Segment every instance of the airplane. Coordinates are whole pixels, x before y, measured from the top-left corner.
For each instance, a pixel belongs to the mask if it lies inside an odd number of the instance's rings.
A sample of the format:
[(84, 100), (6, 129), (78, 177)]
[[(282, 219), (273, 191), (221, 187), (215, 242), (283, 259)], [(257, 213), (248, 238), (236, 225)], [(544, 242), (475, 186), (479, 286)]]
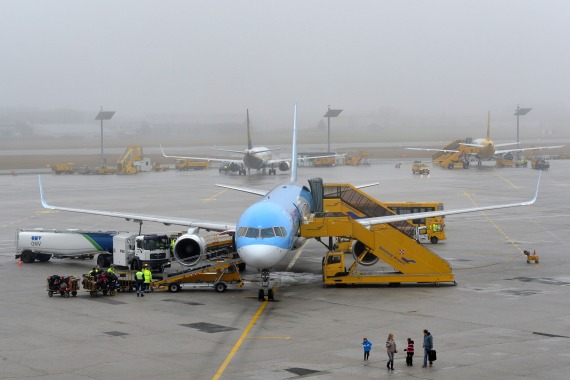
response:
[(251, 139), (249, 117), (249, 112), (247, 109), (247, 128), (248, 148), (242, 151), (219, 149), (218, 150), (233, 153), (243, 154), (242, 160), (195, 157), (190, 157), (166, 155), (161, 145), (162, 155), (168, 158), (191, 159), (213, 161), (221, 163), (224, 169), (223, 171), (238, 172), (239, 175), (246, 175), (246, 170), (249, 172), (252, 168), (264, 174), (276, 175), (278, 167), (280, 171), (286, 171), (290, 169), (290, 164), (289, 160), (273, 159), (271, 152), (282, 148), (272, 149), (264, 147), (254, 147)]
[[(42, 206), (47, 209), (122, 218), (135, 221), (146, 221), (185, 226), (189, 228), (187, 233), (179, 237), (174, 244), (173, 253), (177, 261), (183, 265), (192, 266), (197, 264), (207, 251), (204, 238), (197, 233), (202, 230), (233, 234), (238, 255), (246, 265), (257, 269), (261, 276), (261, 288), (258, 292), (259, 301), (264, 301), (266, 292), (268, 300), (274, 300), (274, 291), (269, 287), (271, 270), (291, 251), (301, 247), (306, 240), (299, 235), (301, 221), (315, 210), (315, 201), (309, 189), (297, 181), (297, 107), (295, 104), (294, 112), (291, 173), (289, 181), (279, 184), (270, 191), (220, 184), (215, 186), (251, 193), (262, 198), (247, 207), (235, 224), (203, 221), (190, 219), (180, 219), (164, 216), (155, 216), (121, 212), (74, 208), (50, 205), (46, 201), (40, 175), (39, 183)], [(540, 173), (534, 198), (529, 201), (506, 204), (450, 210), (444, 210), (402, 215), (395, 215), (356, 219), (359, 223), (368, 228), (374, 225), (413, 219), (475, 212), (531, 205), (536, 201), (540, 182)], [(374, 184), (358, 186), (360, 188)]]
[[(472, 143), (459, 143), (459, 145), (475, 148), (470, 152), (466, 154), (470, 155), (473, 154), (478, 161), (479, 167), (482, 163), (482, 160), (486, 160), (494, 158), (494, 157), (508, 153), (547, 149), (562, 148), (565, 145), (554, 146), (534, 147), (524, 148), (502, 149), (498, 150), (495, 148), (513, 145), (518, 145), (518, 143), (516, 142), (496, 144), (490, 139), (490, 112), (488, 112), (488, 122), (486, 138), (480, 138), (474, 139)], [(452, 150), (428, 148), (405, 148), (411, 150), (435, 151), (451, 153), (460, 151), (456, 150)]]

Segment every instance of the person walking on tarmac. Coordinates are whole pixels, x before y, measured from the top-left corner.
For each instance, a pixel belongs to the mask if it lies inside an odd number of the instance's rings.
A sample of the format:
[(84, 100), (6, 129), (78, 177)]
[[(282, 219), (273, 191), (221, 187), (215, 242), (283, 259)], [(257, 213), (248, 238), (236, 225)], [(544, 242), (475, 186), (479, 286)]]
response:
[[(426, 329), (423, 330), (424, 336), (423, 346), (424, 350), (424, 359), (422, 368), (426, 368), (427, 366), (428, 358), (431, 359), (429, 356), (431, 350), (433, 350), (433, 338), (430, 332)], [(432, 367), (432, 360), (429, 360), (429, 366)]]
[(145, 264), (143, 267), (142, 271), (144, 275), (144, 291), (145, 293), (149, 293), (150, 291), (150, 284), (152, 281), (152, 274), (148, 266), (148, 264)]
[(393, 370), (394, 370), (394, 354), (397, 353), (397, 348), (396, 344), (394, 340), (394, 336), (391, 332), (388, 336), (386, 343), (387, 353), (389, 360), (387, 363), (387, 368)]
[(141, 268), (136, 272), (135, 277), (136, 277), (137, 297), (141, 296), (144, 297), (144, 274)]
[(373, 344), (365, 337), (364, 336), (362, 344), (364, 352), (364, 361), (368, 361), (369, 359), (370, 352)]

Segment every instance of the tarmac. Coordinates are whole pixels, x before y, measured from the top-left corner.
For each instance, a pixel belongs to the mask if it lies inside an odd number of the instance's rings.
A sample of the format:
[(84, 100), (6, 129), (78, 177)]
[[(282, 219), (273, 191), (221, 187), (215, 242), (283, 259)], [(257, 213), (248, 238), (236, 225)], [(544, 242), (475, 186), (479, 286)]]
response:
[[(19, 266), (15, 258), (15, 229), (32, 227), (138, 231), (139, 225), (120, 219), (46, 210), (41, 207), (37, 175), (0, 176), (0, 281), (4, 290), (0, 302), (0, 379), (291, 379), (411, 378), (424, 379), (566, 379), (570, 368), (570, 262), (568, 252), (570, 201), (570, 161), (551, 161), (550, 171), (543, 172), (537, 202), (531, 206), (446, 217), (447, 240), (428, 247), (451, 263), (457, 285), (415, 285), (324, 288), (321, 281), (321, 262), (326, 247), (312, 240), (299, 252), (292, 252), (274, 269), (280, 280), (275, 302), (258, 302), (255, 269), (246, 269), (247, 284), (241, 289), (231, 285), (224, 294), (208, 289), (190, 289), (175, 293), (156, 291), (141, 299), (130, 293), (93, 298), (82, 288), (76, 298), (47, 297), (46, 278), (52, 274), (80, 276), (96, 264), (91, 260), (56, 260)], [(141, 213), (236, 223), (242, 209), (258, 199), (255, 195), (214, 187), (215, 182), (268, 190), (289, 178), (289, 171), (274, 176), (251, 176), (224, 175), (214, 169), (198, 172), (162, 172), (123, 176), (42, 175), (47, 201), (55, 205)], [(326, 183), (350, 183), (356, 185), (378, 181), (381, 185), (363, 189), (380, 201), (443, 201), (448, 209), (517, 202), (533, 198), (539, 172), (528, 168), (494, 168), (492, 162), (465, 170), (432, 169), (430, 176), (412, 175), (410, 162), (395, 169), (396, 160), (384, 160), (362, 167), (300, 168), (300, 181), (321, 176)], [(438, 359), (431, 368), (422, 368), (422, 329), (431, 330)], [(393, 332), (398, 348), (393, 372), (386, 369), (387, 354), (384, 343), (388, 334)], [(182, 231), (182, 227), (146, 223), (141, 227), (145, 233)], [(415, 341), (416, 351), (413, 367), (406, 366), (404, 350), (408, 336)], [(364, 363), (361, 342), (365, 336), (374, 344), (369, 361)], [(523, 250), (535, 251), (541, 262), (527, 264)]]

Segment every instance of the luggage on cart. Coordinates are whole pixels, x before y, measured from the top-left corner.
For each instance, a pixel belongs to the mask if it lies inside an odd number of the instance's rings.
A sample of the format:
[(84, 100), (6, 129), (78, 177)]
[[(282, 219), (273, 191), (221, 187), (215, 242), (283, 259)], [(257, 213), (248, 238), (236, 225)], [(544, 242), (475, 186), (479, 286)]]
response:
[(105, 273), (102, 273), (95, 276), (89, 275), (83, 275), (83, 279), (82, 283), (85, 290), (89, 291), (91, 297), (97, 297), (99, 293), (103, 295), (107, 295), (114, 296), (117, 289), (119, 287), (119, 283), (116, 276), (109, 276)]
[(66, 276), (52, 275), (47, 278), (47, 286), (48, 296), (51, 297), (56, 293), (58, 293), (63, 297), (67, 298), (71, 295), (75, 297), (79, 288), (78, 283), (79, 279), (73, 276)]

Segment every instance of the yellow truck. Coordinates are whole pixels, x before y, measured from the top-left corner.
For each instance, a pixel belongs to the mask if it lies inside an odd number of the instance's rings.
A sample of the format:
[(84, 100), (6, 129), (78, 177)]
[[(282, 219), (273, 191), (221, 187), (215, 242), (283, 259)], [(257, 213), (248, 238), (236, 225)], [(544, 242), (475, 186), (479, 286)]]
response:
[(415, 174), (426, 174), (426, 175), (430, 173), (430, 169), (428, 165), (420, 161), (414, 161), (413, 165), (412, 166), (412, 173)]
[(75, 170), (75, 164), (73, 163), (61, 163), (57, 164), (53, 164), (47, 165), (57, 174), (73, 174)]
[(176, 169), (181, 171), (196, 170), (201, 170), (208, 169), (209, 167), (209, 162), (207, 161), (199, 161), (184, 159), (177, 159), (176, 162), (175, 167)]

